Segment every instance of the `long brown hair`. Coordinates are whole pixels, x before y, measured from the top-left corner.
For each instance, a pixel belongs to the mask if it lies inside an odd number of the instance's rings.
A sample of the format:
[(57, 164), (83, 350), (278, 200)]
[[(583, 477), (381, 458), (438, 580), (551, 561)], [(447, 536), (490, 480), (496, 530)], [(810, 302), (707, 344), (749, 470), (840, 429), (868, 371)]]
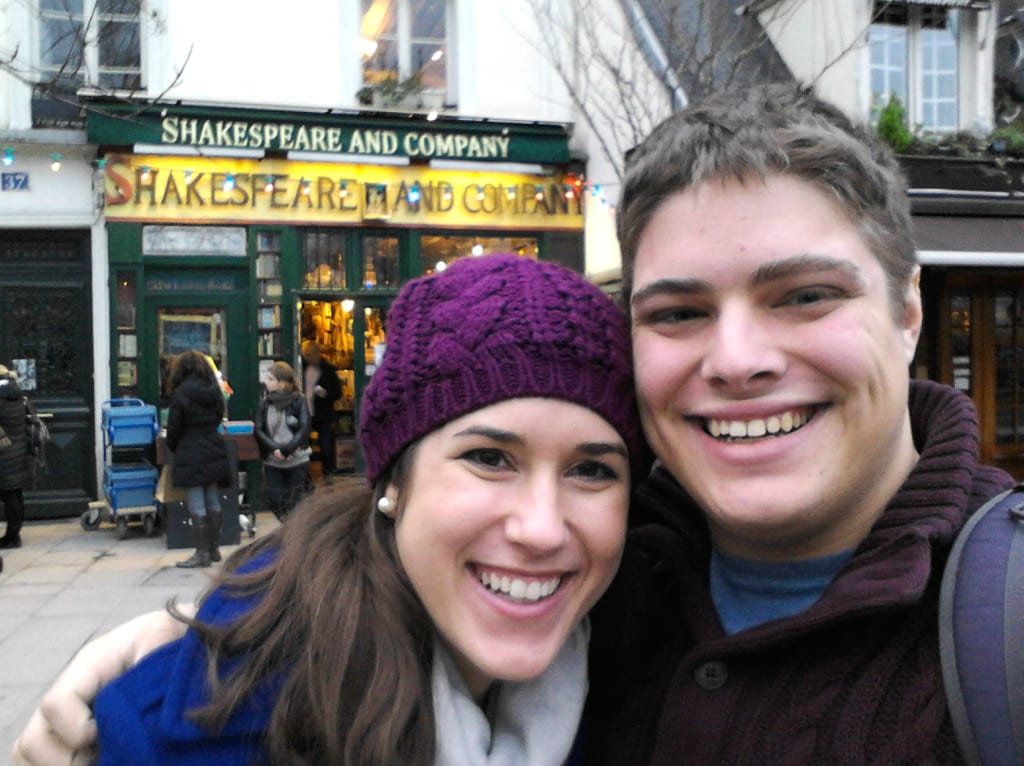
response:
[(178, 355), (174, 360), (168, 386), (171, 391), (177, 389), (186, 378), (194, 377), (209, 383), (216, 383), (216, 378), (212, 367), (204, 354), (196, 350), (188, 350)]
[[(238, 706), (265, 681), (280, 674), (283, 679), (265, 736), (266, 752), (271, 764), (329, 763), (344, 766), (412, 766), (433, 760), (435, 737), (431, 689), (432, 627), (428, 616), (399, 564), (393, 521), (375, 509), (380, 494), (354, 481), (319, 490), (299, 504), (286, 523), (269, 535), (230, 556), (215, 585), (236, 596), (259, 595), (258, 605), (226, 629), (188, 620), (209, 650), (210, 703), (189, 714), (200, 724), (216, 732)], [(395, 466), (389, 479), (400, 489), (405, 482), (413, 449), (408, 449)], [(243, 574), (238, 569), (262, 554), (270, 563)], [(241, 661), (237, 669), (225, 677), (217, 671), (228, 658)]]

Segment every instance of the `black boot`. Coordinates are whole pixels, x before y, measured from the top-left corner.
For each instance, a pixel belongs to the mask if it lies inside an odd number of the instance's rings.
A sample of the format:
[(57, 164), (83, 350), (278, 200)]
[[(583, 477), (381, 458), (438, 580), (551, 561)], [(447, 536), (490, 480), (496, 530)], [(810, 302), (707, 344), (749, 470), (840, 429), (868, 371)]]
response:
[(208, 510), (207, 515), (209, 523), (209, 535), (208, 539), (209, 543), (208, 549), (210, 561), (213, 563), (221, 562), (222, 558), (219, 548), (223, 517), (221, 510)]
[(0, 539), (0, 549), (22, 548), (22, 541), (20, 535), (24, 517), (24, 501), (21, 488), (12, 491), (4, 492), (2, 496), (4, 512), (7, 520), (5, 532)]
[(189, 559), (175, 563), (178, 568), (205, 568), (210, 566), (209, 539), (209, 528), (206, 515), (200, 516), (190, 514), (196, 551)]

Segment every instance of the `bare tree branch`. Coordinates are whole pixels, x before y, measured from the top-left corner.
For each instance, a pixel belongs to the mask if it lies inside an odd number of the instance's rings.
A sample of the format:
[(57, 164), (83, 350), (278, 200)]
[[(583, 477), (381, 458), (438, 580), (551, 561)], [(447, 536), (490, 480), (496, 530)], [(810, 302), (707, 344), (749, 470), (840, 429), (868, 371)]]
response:
[[(621, 182), (625, 151), (639, 143), (672, 109), (732, 85), (772, 79), (792, 79), (792, 73), (775, 48), (765, 28), (770, 24), (783, 25), (796, 8), (791, 0), (551, 0), (527, 0), (540, 34), (535, 48), (546, 58), (568, 94), (577, 119), (593, 136), (599, 151)], [(855, 41), (828, 62), (824, 72), (859, 43)], [(608, 17), (609, 8), (622, 14), (623, 25)]]
[[(40, 29), (40, 49), (37, 61), (24, 61), (20, 41), (9, 55), (0, 56), (0, 70), (33, 89), (33, 123), (38, 124), (78, 124), (86, 111), (103, 111), (101, 105), (90, 99), (98, 96), (124, 103), (138, 103), (139, 95), (159, 99), (182, 82), (184, 72), (193, 51), (191, 46), (181, 66), (175, 67), (173, 78), (159, 94), (148, 93), (142, 85), (141, 41), (146, 24), (155, 35), (166, 31), (166, 23), (154, 9), (147, 7), (147, 0), (119, 0), (105, 5), (102, 14), (100, 2), (95, 2), (75, 8), (66, 0), (55, 11), (53, 3), (43, 10), (31, 2), (26, 9)], [(59, 116), (35, 114), (37, 102), (60, 104)]]

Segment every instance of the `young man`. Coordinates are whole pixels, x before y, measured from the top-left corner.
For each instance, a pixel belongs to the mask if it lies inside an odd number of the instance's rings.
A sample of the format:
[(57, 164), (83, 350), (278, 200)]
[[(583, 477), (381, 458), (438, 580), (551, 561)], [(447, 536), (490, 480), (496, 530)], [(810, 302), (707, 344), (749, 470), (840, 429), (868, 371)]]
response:
[[(619, 228), (643, 425), (660, 464), (635, 495), (628, 549), (619, 576), (593, 614), (591, 694), (584, 726), (591, 764), (808, 764), (962, 764), (942, 689), (936, 616), (941, 569), (955, 534), (973, 510), (1013, 482), (1008, 475), (977, 463), (976, 417), (968, 398), (938, 384), (908, 379), (921, 322), (921, 304), (905, 186), (892, 154), (831, 107), (793, 85), (773, 85), (717, 96), (669, 118), (632, 154), (619, 207)], [(89, 699), (94, 686), (115, 673), (95, 658), (73, 664), (61, 684), (64, 701), (73, 692)], [(120, 639), (127, 662), (138, 637)], [(48, 719), (56, 726), (64, 712), (58, 705)]]
[(908, 378), (921, 325), (921, 303), (905, 185), (893, 156), (836, 110), (796, 87), (779, 85), (722, 95), (670, 117), (631, 155), (618, 220), (644, 431), (661, 463), (633, 500), (630, 550), (616, 585), (595, 614), (589, 729), (592, 761), (607, 764), (962, 764), (942, 688), (936, 612), (943, 563), (956, 533), (974, 509), (1013, 482), (1003, 472), (977, 464), (976, 416), (968, 399), (950, 388)]

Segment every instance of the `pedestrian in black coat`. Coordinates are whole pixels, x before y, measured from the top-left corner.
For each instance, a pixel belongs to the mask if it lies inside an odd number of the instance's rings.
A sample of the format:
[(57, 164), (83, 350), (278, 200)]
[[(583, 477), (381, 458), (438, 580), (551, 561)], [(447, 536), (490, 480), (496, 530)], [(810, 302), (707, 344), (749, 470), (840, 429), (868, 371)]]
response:
[(218, 430), (226, 411), (223, 394), (210, 362), (204, 354), (195, 350), (182, 353), (176, 358), (170, 380), (172, 391), (167, 421), (166, 444), (174, 454), (171, 477), (175, 485), (184, 489), (197, 550), (192, 557), (176, 565), (184, 568), (205, 567), (220, 560), (219, 544), (222, 516), (219, 494), (220, 487), (231, 485), (230, 463), (225, 443)]
[(23, 489), (31, 479), (31, 460), (28, 449), (27, 419), (29, 412), (26, 398), (18, 383), (16, 374), (0, 364), (0, 428), (6, 436), (0, 437), (0, 498), (6, 519), (6, 530), (0, 541), (0, 549), (21, 547), (20, 533), (24, 517)]
[(341, 384), (335, 367), (322, 358), (320, 347), (314, 340), (303, 341), (301, 348), (303, 363), (303, 388), (311, 417), (312, 430), (316, 432), (316, 441), (319, 448), (323, 476), (328, 477), (336, 471), (336, 446), (334, 428), (336, 416), (334, 406), (341, 396)]

